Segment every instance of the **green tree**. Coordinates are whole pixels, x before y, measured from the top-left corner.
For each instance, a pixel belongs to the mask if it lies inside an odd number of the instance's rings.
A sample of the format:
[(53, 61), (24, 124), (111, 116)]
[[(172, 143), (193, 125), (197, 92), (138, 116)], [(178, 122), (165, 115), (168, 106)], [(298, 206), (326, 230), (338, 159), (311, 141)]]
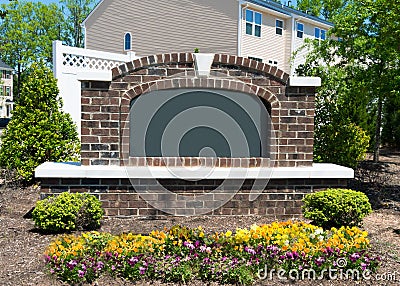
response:
[(400, 91), (397, 91), (393, 96), (387, 99), (384, 106), (383, 115), (382, 138), (382, 143), (390, 147), (400, 148)]
[[(368, 127), (369, 114), (366, 112), (367, 108), (368, 99), (362, 97), (353, 93), (356, 89), (353, 84), (357, 83), (350, 75), (352, 74), (350, 65), (345, 69), (320, 65), (306, 70), (298, 70), (298, 72), (312, 76), (319, 76), (322, 80), (322, 85), (318, 90), (316, 97), (315, 114), (314, 159), (317, 162), (330, 162), (354, 168), (359, 162), (365, 158), (370, 138), (364, 128)], [(354, 124), (358, 121), (359, 125)]]
[(332, 20), (333, 17), (339, 13), (342, 8), (344, 8), (348, 1), (344, 0), (297, 0), (297, 9), (303, 11), (307, 11), (314, 16), (321, 17), (327, 20)]
[(62, 10), (65, 16), (65, 20), (63, 28), (63, 37), (65, 42), (70, 46), (80, 47), (84, 47), (84, 33), (83, 28), (81, 24), (92, 10), (94, 5), (98, 1), (94, 0), (59, 0), (62, 5)]
[[(298, 70), (304, 74), (311, 74), (321, 67), (321, 63), (330, 69), (334, 68), (341, 71), (346, 81), (340, 78), (334, 78), (341, 87), (344, 83), (349, 91), (340, 91), (338, 98), (349, 104), (342, 107), (348, 110), (342, 114), (351, 122), (359, 126), (367, 131), (371, 138), (374, 152), (374, 160), (379, 161), (379, 150), (381, 142), (381, 132), (384, 106), (399, 88), (398, 76), (399, 72), (400, 39), (399, 34), (400, 30), (399, 13), (400, 0), (365, 0), (357, 1), (353, 0), (348, 2), (337, 15), (333, 16), (332, 20), (335, 26), (328, 33), (333, 37), (323, 42), (313, 41), (309, 43), (313, 51), (309, 54), (306, 64)], [(336, 90), (325, 90), (322, 92), (334, 93)], [(326, 80), (322, 85), (327, 85)]]
[(21, 90), (21, 95), (18, 101), (11, 120), (8, 125), (2, 137), (2, 142), (0, 150), (0, 165), (11, 170), (16, 170), (20, 178), (29, 181), (33, 178), (34, 169), (40, 164), (47, 161), (66, 161), (77, 160), (80, 146), (76, 129), (69, 114), (66, 114), (61, 111), (62, 103), (58, 96), (58, 92), (57, 83), (53, 75), (51, 70), (45, 67), (43, 63), (39, 64), (34, 63), (31, 67)]
[(42, 60), (50, 65), (52, 61), (52, 41), (60, 38), (62, 20), (63, 18), (61, 11), (56, 4), (52, 4), (46, 5), (40, 2), (13, 1), (9, 1), (9, 3), (0, 5), (2, 10), (7, 10), (7, 13), (3, 20), (0, 20), (0, 54), (5, 62), (15, 69), (17, 74), (15, 78), (16, 82), (16, 99), (20, 93), (21, 84), (24, 80), (25, 71), (33, 63)]

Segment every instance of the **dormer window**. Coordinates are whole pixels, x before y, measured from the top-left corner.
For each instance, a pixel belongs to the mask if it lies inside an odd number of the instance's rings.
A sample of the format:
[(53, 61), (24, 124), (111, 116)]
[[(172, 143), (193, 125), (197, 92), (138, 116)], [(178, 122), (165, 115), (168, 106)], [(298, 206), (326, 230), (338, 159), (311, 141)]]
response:
[(249, 35), (253, 35), (257, 37), (261, 37), (261, 36), (262, 14), (248, 9), (246, 9), (246, 34)]
[(129, 32), (125, 34), (124, 39), (124, 50), (127, 51), (131, 50), (132, 48), (132, 41), (131, 32), (130, 34)]
[(303, 38), (304, 32), (304, 24), (300, 23), (301, 22), (296, 22), (296, 26), (297, 36), (299, 38)]

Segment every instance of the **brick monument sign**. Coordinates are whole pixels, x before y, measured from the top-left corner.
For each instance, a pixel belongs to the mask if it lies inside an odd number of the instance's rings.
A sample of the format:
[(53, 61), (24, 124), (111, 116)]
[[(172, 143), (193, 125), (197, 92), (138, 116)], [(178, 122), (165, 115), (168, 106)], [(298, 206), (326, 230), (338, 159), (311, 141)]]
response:
[(318, 84), (317, 78), (294, 78), (273, 66), (242, 57), (220, 54), (208, 54), (174, 53), (146, 57), (129, 62), (112, 69), (112, 82), (96, 81), (83, 81), (81, 99), (81, 164), (65, 163), (45, 163), (37, 169), (36, 176), (40, 178), (43, 195), (66, 191), (75, 192), (88, 192), (98, 195), (108, 216), (137, 216), (156, 217), (164, 215), (249, 215), (253, 214), (268, 215), (281, 218), (301, 215), (301, 200), (305, 194), (329, 187), (342, 187), (353, 174), (351, 169), (329, 164), (313, 164), (314, 107), (315, 89)]

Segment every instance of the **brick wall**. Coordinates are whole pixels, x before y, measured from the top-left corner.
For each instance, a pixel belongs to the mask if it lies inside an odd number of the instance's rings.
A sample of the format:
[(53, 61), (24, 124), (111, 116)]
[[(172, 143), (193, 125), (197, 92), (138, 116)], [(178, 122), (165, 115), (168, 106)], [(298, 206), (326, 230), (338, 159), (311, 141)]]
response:
[[(195, 182), (167, 179), (158, 180), (161, 184), (170, 190), (172, 194), (166, 194), (158, 191), (153, 180), (139, 179), (135, 182), (125, 179), (42, 179), (42, 197), (67, 191), (74, 192), (88, 192), (97, 196), (101, 200), (107, 216), (129, 217), (134, 216), (152, 217), (165, 216), (164, 212), (157, 209), (151, 205), (151, 201), (163, 202), (167, 205), (172, 203), (174, 207), (169, 208), (169, 214), (181, 215), (186, 214), (195, 215), (205, 208), (212, 208), (219, 199), (233, 193), (229, 185), (219, 192), (210, 197), (210, 201), (180, 201), (173, 195), (196, 196), (211, 192), (215, 187), (221, 184), (223, 180), (204, 180)], [(232, 198), (222, 206), (210, 211), (207, 215), (264, 215), (281, 219), (301, 217), (301, 201), (306, 194), (330, 187), (343, 187), (347, 186), (347, 180), (332, 179), (328, 180), (316, 179), (286, 179), (282, 180), (271, 180), (268, 185), (254, 201), (250, 201), (250, 192), (255, 180), (247, 180), (237, 183), (242, 186), (238, 192), (234, 192)], [(134, 189), (139, 188), (151, 191), (152, 200), (147, 196), (145, 201)]]
[(276, 138), (273, 148), (276, 161), (272, 163), (277, 167), (292, 167), (311, 166), (313, 158), (314, 104), (315, 87), (288, 87), (289, 76), (284, 72), (266, 64), (240, 57), (219, 54), (215, 55), (210, 78), (195, 78), (195, 71), (193, 67), (193, 56), (189, 53), (182, 54), (167, 54), (145, 57), (122, 65), (112, 70), (113, 81), (104, 88), (104, 83), (87, 82), (82, 92), (82, 165), (122, 165), (128, 163), (134, 165), (196, 165), (209, 163), (215, 166), (227, 166), (234, 167), (247, 166), (252, 167), (267, 162), (259, 158), (249, 158), (243, 159), (233, 158), (221, 158), (210, 161), (210, 158), (171, 158), (167, 159), (157, 158), (125, 158), (129, 140), (125, 135), (129, 124), (128, 117), (131, 99), (151, 91), (176, 88), (212, 88), (243, 92), (256, 95), (268, 102), (271, 108), (271, 119)]

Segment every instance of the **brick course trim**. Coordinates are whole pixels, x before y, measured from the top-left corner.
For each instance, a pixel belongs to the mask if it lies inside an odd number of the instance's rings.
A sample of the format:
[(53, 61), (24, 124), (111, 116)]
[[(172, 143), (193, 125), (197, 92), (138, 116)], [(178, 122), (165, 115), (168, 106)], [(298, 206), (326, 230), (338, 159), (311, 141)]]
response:
[[(128, 62), (112, 69), (112, 73), (113, 81), (123, 77), (127, 75), (149, 67), (176, 64), (184, 64), (189, 65), (194, 63), (193, 54), (191, 53), (173, 53), (169, 54), (162, 54), (145, 57)], [(233, 55), (221, 54), (216, 54), (214, 57), (213, 66), (221, 65), (222, 66), (235, 66), (242, 70), (247, 70), (258, 73), (265, 76), (272, 77), (280, 83), (284, 85), (288, 85), (289, 75), (288, 74), (274, 66), (246, 58)]]
[(266, 87), (260, 86), (250, 83), (246, 83), (239, 80), (231, 79), (223, 79), (213, 78), (205, 79), (199, 78), (195, 79), (185, 78), (175, 78), (171, 79), (163, 79), (147, 82), (133, 86), (123, 95), (121, 105), (125, 105), (126, 104), (136, 97), (153, 91), (169, 89), (188, 88), (220, 89), (242, 92), (252, 94), (264, 99), (270, 104), (272, 108), (279, 109), (280, 107), (280, 102), (276, 95)]

